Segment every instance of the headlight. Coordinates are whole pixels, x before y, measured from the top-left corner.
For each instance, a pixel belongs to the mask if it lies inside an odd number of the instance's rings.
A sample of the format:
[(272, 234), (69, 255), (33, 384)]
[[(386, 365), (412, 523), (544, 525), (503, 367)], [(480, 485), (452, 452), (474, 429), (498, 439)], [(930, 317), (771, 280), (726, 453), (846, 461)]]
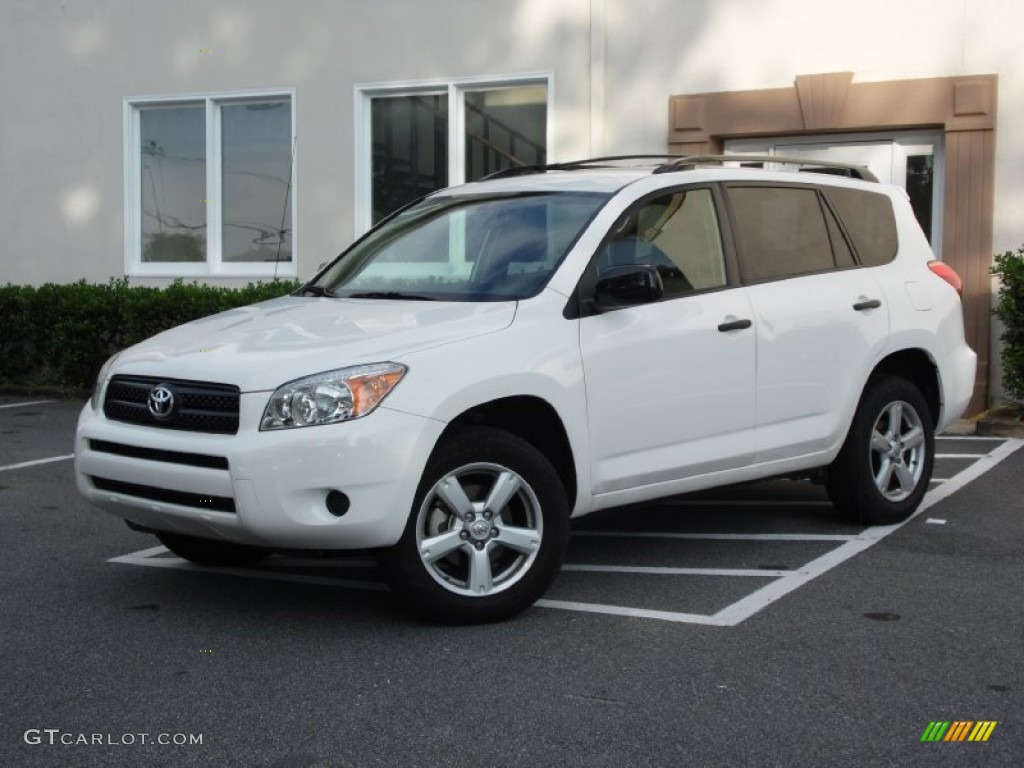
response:
[(296, 380), (283, 385), (274, 392), (264, 410), (260, 430), (284, 429), (336, 423), (362, 417), (373, 411), (405, 375), (407, 367), (394, 363), (380, 363), (325, 372)]
[(94, 386), (90, 401), (93, 410), (98, 411), (100, 403), (100, 396), (106, 379), (113, 365), (121, 353), (117, 352), (104, 363), (99, 372)]

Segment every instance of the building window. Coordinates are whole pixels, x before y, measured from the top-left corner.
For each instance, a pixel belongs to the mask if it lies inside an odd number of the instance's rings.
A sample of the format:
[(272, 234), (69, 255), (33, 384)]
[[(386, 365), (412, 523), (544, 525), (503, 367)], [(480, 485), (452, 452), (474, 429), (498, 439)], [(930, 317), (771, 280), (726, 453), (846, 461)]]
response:
[(189, 98), (132, 100), (126, 102), (126, 272), (131, 275), (158, 276), (227, 275), (258, 276), (294, 275), (294, 143), (293, 94), (276, 92), (255, 94), (229, 94)]
[(432, 191), (448, 185), (448, 98), (446, 94), (417, 94), (372, 98), (371, 103), (372, 147), (372, 223), (376, 222), (395, 209)]
[(479, 179), (500, 169), (547, 163), (550, 129), (548, 106), (550, 88), (548, 76), (519, 78), (376, 85), (357, 87), (357, 135), (359, 163), (357, 205), (357, 229), (361, 232), (401, 206), (439, 188)]

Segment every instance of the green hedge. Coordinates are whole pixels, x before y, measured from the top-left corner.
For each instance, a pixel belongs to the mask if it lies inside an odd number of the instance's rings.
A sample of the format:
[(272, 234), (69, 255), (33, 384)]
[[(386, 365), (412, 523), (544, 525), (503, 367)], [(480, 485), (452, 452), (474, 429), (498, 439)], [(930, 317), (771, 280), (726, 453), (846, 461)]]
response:
[(129, 285), (128, 279), (113, 279), (105, 284), (48, 284), (37, 287), (10, 285), (0, 286), (0, 384), (10, 387), (50, 387), (82, 391), (91, 389), (96, 374), (103, 362), (113, 353), (169, 328), (208, 315), (283, 295), (297, 289), (297, 281), (252, 282), (241, 290), (177, 281), (162, 289)]
[(998, 276), (1001, 283), (994, 312), (1002, 322), (1004, 330), (1000, 338), (1003, 343), (1002, 356), (1003, 371), (1002, 382), (1007, 394), (1019, 401), (1024, 401), (1024, 245), (1015, 252), (1010, 251), (996, 255), (992, 273)]

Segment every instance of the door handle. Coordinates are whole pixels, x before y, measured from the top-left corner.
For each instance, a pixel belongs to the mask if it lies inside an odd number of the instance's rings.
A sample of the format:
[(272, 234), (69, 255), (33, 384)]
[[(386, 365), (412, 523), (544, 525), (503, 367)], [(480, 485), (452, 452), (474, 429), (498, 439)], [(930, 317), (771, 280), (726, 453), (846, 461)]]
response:
[(722, 323), (717, 326), (719, 332), (726, 332), (745, 329), (751, 327), (752, 321), (748, 319), (741, 319)]
[(881, 301), (877, 299), (873, 299), (856, 302), (853, 306), (854, 311), (864, 311), (870, 309), (878, 309), (881, 305)]

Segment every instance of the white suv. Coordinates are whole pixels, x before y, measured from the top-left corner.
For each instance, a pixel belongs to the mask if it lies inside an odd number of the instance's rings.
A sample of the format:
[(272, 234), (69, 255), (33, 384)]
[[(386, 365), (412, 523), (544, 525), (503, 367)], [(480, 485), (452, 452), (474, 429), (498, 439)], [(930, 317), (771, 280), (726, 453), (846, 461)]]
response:
[(466, 622), (505, 618), (529, 606), (552, 583), (567, 545), (570, 517), (683, 492), (785, 474), (824, 474), (833, 503), (855, 520), (878, 525), (909, 517), (929, 486), (935, 433), (960, 415), (973, 391), (976, 357), (964, 340), (957, 276), (933, 256), (903, 191), (873, 182), (866, 172), (817, 164), (807, 173), (734, 167), (713, 158), (678, 158), (644, 167), (622, 167), (622, 157), (510, 171), (431, 195), (384, 220), (293, 295), (188, 323), (121, 352), (105, 364), (78, 424), (75, 466), (79, 490), (92, 503), (157, 536), (171, 552), (197, 563), (241, 566), (280, 550), (374, 549), (390, 582), (422, 614), (439, 621)]

